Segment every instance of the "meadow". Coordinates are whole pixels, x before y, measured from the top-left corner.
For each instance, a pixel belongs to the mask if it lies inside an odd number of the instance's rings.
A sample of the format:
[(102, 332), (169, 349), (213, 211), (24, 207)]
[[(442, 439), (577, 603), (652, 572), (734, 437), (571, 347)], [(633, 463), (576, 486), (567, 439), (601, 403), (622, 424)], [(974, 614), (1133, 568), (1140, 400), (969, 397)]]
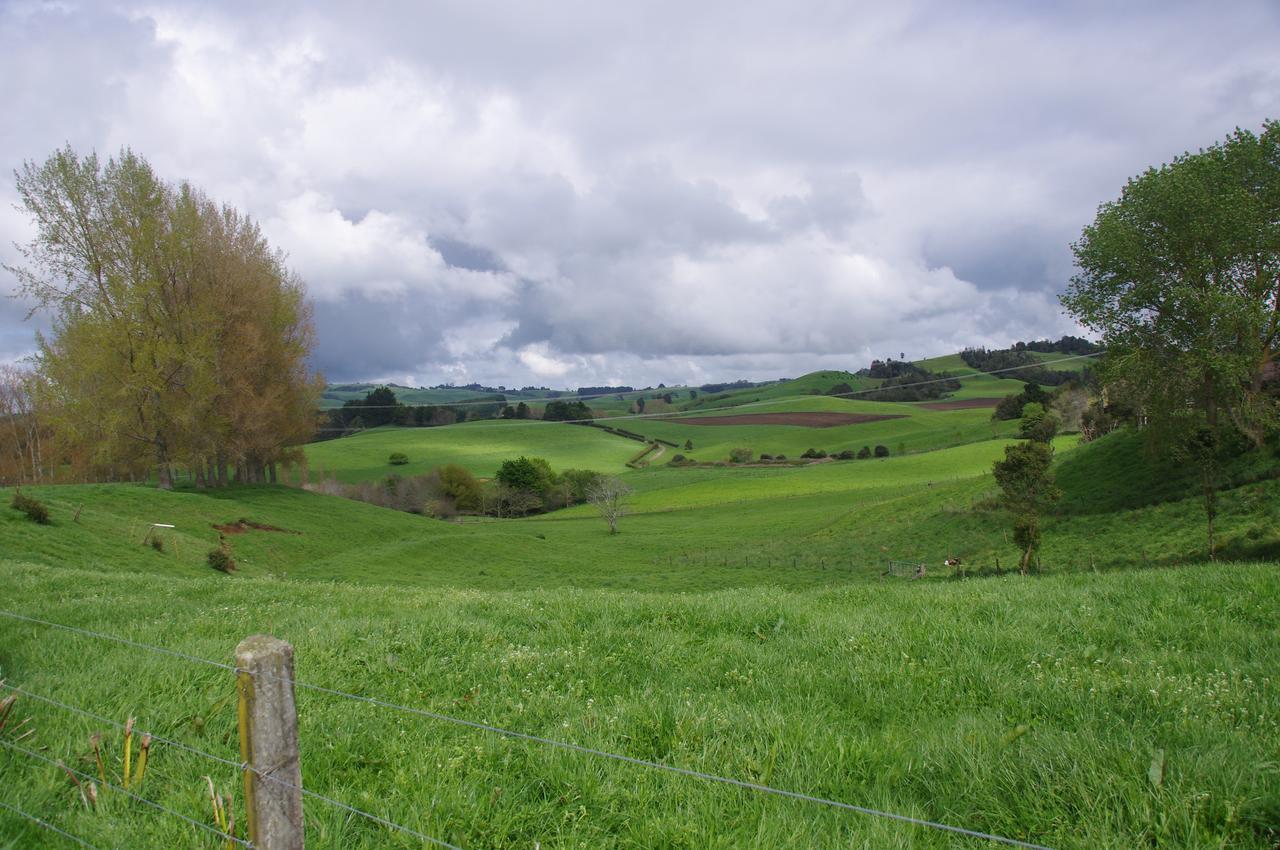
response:
[[(693, 425), (645, 418), (621, 423), (648, 436), (693, 436), (697, 458), (718, 459), (733, 447), (891, 445), (891, 457), (787, 466), (668, 466), (625, 469), (639, 444), (596, 429), (554, 423), (491, 422), (423, 429), (385, 428), (307, 447), (310, 472), (358, 482), (454, 462), (487, 476), (514, 454), (546, 457), (555, 467), (619, 472), (634, 491), (616, 537), (589, 505), (516, 520), (439, 521), (285, 486), (170, 491), (116, 484), (23, 487), (51, 508), (47, 527), (0, 507), (0, 610), (101, 632), (223, 663), (243, 636), (269, 631), (296, 645), (300, 682), (518, 732), (1061, 848), (1272, 848), (1280, 837), (1280, 715), (1275, 640), (1280, 623), (1280, 464), (1271, 448), (1231, 467), (1218, 522), (1225, 562), (1205, 563), (1203, 513), (1192, 478), (1143, 454), (1137, 435), (1121, 431), (1083, 446), (1071, 435), (1054, 441), (1063, 500), (1047, 519), (1039, 569), (1026, 577), (1007, 572), (1017, 557), (990, 473), (1014, 426), (990, 421), (989, 409), (935, 411), (916, 405), (782, 395), (753, 410), (895, 414), (904, 417), (833, 428)], [(463, 848), (979, 847), (973, 839), (495, 735), (303, 688), (299, 696), (305, 787)], [(20, 744), (86, 771), (89, 735), (98, 730), (118, 753), (118, 722), (137, 714), (141, 728), (224, 759), (237, 759), (230, 672), (0, 615), (0, 680), (98, 714), (96, 721), (28, 696), (15, 709), (35, 731)], [(214, 846), (198, 829), (116, 796), (86, 812), (65, 774), (22, 753), (0, 748), (1, 799), (105, 847)], [(238, 797), (235, 768), (157, 744), (142, 792), (169, 808), (211, 825), (203, 775)], [(309, 847), (419, 847), (422, 843), (310, 798), (306, 805)], [(0, 810), (0, 845), (43, 846), (56, 838)], [(881, 577), (887, 558), (927, 564), (923, 581)], [(225, 544), (240, 566), (231, 576), (212, 572), (205, 555)], [(409, 453), (409, 467), (387, 467), (390, 451)], [(945, 557), (961, 557), (967, 578), (941, 566)]]

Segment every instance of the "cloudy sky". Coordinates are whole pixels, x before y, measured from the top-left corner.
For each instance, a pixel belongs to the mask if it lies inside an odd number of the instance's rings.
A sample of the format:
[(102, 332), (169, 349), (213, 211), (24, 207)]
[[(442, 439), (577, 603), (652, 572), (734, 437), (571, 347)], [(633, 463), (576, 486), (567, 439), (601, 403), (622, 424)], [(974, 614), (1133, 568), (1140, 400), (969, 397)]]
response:
[[(1099, 3), (589, 2), (222, 3), (0, 2), (0, 260), (15, 262), (11, 243), (30, 238), (8, 174), (62, 145), (108, 153), (130, 145), (170, 180), (187, 179), (253, 215), (308, 283), (319, 331), (315, 363), (330, 379), (566, 386), (612, 382), (646, 384), (787, 376), (821, 368), (860, 368), (876, 355), (921, 356), (1076, 331), (1055, 300), (1071, 273), (1070, 242), (1129, 175), (1280, 113), (1280, 6), (1274, 3)], [(24, 322), (25, 304), (0, 300), (0, 363), (28, 354), (39, 318)]]

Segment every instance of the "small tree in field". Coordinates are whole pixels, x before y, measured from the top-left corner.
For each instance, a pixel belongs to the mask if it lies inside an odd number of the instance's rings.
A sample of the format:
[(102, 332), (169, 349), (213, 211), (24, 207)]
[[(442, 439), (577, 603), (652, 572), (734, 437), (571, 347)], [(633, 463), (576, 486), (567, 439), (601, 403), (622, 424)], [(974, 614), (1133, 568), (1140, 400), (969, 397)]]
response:
[(1042, 510), (1061, 496), (1050, 470), (1053, 456), (1051, 447), (1045, 442), (1031, 441), (1006, 447), (1004, 459), (995, 462), (993, 472), (1002, 493), (1002, 501), (1013, 517), (1014, 542), (1024, 551), (1019, 568), (1023, 574), (1027, 573), (1031, 560), (1041, 541), (1039, 520)]
[(610, 534), (618, 534), (617, 522), (626, 513), (626, 499), (633, 490), (616, 476), (601, 476), (588, 487), (587, 498), (609, 525)]

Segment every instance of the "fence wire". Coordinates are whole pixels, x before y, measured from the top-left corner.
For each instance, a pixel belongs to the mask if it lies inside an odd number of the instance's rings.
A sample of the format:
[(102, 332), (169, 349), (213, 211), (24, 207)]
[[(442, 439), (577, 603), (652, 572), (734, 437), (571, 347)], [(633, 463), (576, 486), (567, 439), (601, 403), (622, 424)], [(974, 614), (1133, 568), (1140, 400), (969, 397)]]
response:
[(44, 829), (51, 831), (89, 850), (100, 850), (85, 840), (13, 805), (0, 801), (0, 807), (37, 824)]
[[(767, 794), (969, 837), (1032, 850), (1054, 850), (1048, 846), (906, 815), (876, 809), (813, 795), (611, 752), (583, 745), (511, 730), (480, 722), (364, 696), (264, 673), (257, 673), (265, 678), (290, 685), (296, 688), (362, 703), (514, 739), (537, 743), (569, 751)], [(1, 610), (0, 615), (172, 656), (236, 672), (243, 672), (234, 666), (81, 628), (68, 626)]]
[(23, 754), (53, 766), (83, 780), (99, 783), (104, 787), (123, 794), (137, 801), (178, 819), (218, 837), (247, 848), (254, 847), (250, 842), (233, 836), (147, 798), (137, 795), (121, 786), (106, 781), (70, 767), (58, 760), (51, 759), (34, 751), (0, 739), (0, 746)]
[[(429, 844), (451, 850), (462, 850), (454, 845), (379, 816), (359, 809), (343, 802), (303, 787), (298, 786), (253, 768), (255, 776), (278, 785), (297, 791), (310, 798), (318, 800), (419, 839)], [(120, 729), (126, 725), (118, 721), (46, 696), (36, 694), (26, 689), (0, 682), (5, 689), (27, 697)], [(251, 768), (243, 762), (232, 760), (138, 728), (135, 734), (149, 734), (153, 741), (233, 768), (239, 771)]]

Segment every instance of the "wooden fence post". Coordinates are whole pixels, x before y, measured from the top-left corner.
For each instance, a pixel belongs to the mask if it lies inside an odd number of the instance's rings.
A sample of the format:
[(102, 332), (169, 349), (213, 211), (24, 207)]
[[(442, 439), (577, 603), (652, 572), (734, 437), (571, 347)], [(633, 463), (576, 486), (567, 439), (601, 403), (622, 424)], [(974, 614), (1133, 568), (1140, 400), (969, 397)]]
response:
[(287, 642), (265, 635), (255, 635), (245, 639), (236, 647), (239, 734), (242, 754), (248, 837), (253, 846), (262, 850), (303, 850), (304, 840), (300, 762), (294, 685), (293, 648)]

